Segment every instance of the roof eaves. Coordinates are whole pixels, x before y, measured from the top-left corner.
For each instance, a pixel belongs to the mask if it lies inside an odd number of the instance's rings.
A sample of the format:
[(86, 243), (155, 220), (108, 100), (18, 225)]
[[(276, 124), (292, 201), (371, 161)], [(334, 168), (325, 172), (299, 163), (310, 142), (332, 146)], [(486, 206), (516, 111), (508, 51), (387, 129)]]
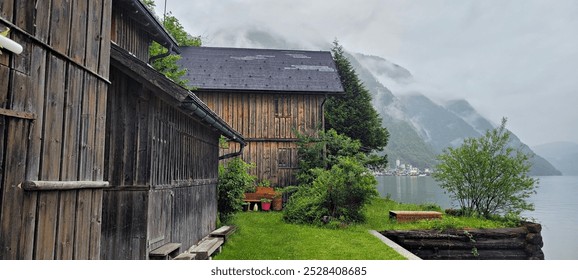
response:
[(177, 42), (169, 33), (164, 27), (163, 25), (149, 9), (139, 0), (129, 0), (129, 3), (132, 8), (132, 16), (138, 18), (140, 23), (144, 25), (146, 31), (152, 36), (153, 40), (160, 44), (166, 48), (171, 52), (179, 54), (181, 53)]
[(159, 89), (167, 95), (163, 97), (174, 100), (174, 103), (182, 109), (194, 114), (203, 121), (221, 132), (221, 134), (234, 141), (240, 143), (243, 148), (246, 144), (242, 135), (231, 127), (214, 112), (195, 95), (190, 90), (186, 89), (175, 83), (159, 72), (151, 68), (151, 66), (139, 60), (125, 50), (114, 44), (111, 44), (111, 60), (118, 61), (117, 66), (123, 69), (122, 72), (130, 72), (132, 76), (145, 81), (149, 85)]

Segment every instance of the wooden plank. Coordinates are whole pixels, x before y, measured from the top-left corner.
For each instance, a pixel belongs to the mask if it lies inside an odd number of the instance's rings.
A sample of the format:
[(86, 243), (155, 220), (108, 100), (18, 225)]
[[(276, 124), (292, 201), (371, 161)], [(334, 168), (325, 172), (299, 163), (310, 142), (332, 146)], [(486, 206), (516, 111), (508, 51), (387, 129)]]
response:
[[(52, 55), (49, 58), (47, 78), (47, 90), (45, 100), (44, 140), (42, 151), (42, 162), (40, 179), (45, 180), (60, 180), (63, 126), (62, 120), (63, 116), (65, 88), (65, 83), (63, 77), (65, 77), (65, 63), (60, 59)], [(43, 192), (38, 195), (38, 206), (37, 227), (38, 231), (35, 241), (36, 246), (34, 259), (55, 259), (56, 230), (58, 217), (59, 192)]]
[(67, 87), (64, 105), (63, 131), (62, 160), (62, 168), (61, 172), (62, 176), (62, 181), (73, 181), (77, 180), (79, 166), (80, 132), (81, 111), (83, 88), (83, 82), (84, 74), (83, 70), (70, 64), (67, 73)]
[(8, 121), (6, 141), (5, 145), (6, 149), (5, 154), (5, 158), (10, 160), (6, 162), (2, 186), (0, 195), (2, 210), (0, 214), (0, 233), (2, 233), (2, 238), (0, 238), (0, 257), (7, 259), (17, 259), (18, 243), (22, 227), (22, 211), (23, 193), (21, 189), (17, 188), (17, 181), (24, 177), (27, 151), (27, 139), (29, 131), (29, 121), (20, 119), (12, 119)]
[[(102, 0), (102, 25), (100, 33), (100, 53), (98, 71), (97, 71), (101, 76), (105, 77), (109, 77), (110, 67), (110, 60), (111, 38), (112, 7), (112, 0)], [(148, 49), (148, 44), (141, 44), (146, 48)]]
[(0, 55), (0, 77), (6, 77), (2, 79), (0, 79), (0, 108), (8, 108), (8, 103), (9, 101), (8, 96), (10, 80), (9, 76), (11, 73), (10, 68), (7, 67), (1, 64), (2, 60)]
[(89, 251), (89, 259), (94, 260), (99, 260), (101, 252), (101, 240), (102, 220), (103, 190), (92, 190), (92, 198), (90, 212), (91, 217), (90, 222), (90, 228)]
[[(33, 46), (31, 52), (31, 60), (35, 61), (35, 65), (30, 72), (29, 90), (30, 94), (29, 111), (35, 114), (36, 118), (28, 135), (29, 139), (28, 151), (26, 166), (26, 174), (25, 178), (31, 180), (36, 180), (40, 177), (41, 149), (44, 137), (43, 136), (44, 105), (46, 86), (45, 82), (46, 74), (46, 50), (39, 46)], [(23, 219), (23, 226), (19, 246), (19, 252), (18, 254), (20, 259), (33, 259), (34, 255), (34, 242), (36, 229), (37, 215), (37, 208), (38, 194), (34, 192), (24, 192)]]
[(9, 21), (12, 21), (13, 17), (14, 3), (14, 1), (9, 0), (5, 1), (0, 2), (0, 16), (5, 19)]
[(35, 10), (35, 32), (33, 33), (37, 39), (39, 39), (41, 42), (48, 43), (49, 38), (51, 29), (52, 5), (53, 1), (49, 0), (37, 0), (35, 4), (36, 9)]
[(210, 235), (211, 237), (215, 237), (222, 238), (225, 243), (231, 234), (232, 235), (236, 230), (238, 228), (235, 226), (223, 226), (218, 229), (213, 231)]
[(178, 255), (173, 259), (176, 260), (195, 260), (196, 258), (196, 254), (193, 254), (185, 252)]
[(21, 183), (22, 188), (27, 191), (42, 191), (65, 190), (73, 190), (95, 188), (104, 188), (109, 187), (109, 183), (106, 181), (26, 181)]
[(88, 9), (88, 0), (76, 0), (72, 2), (72, 14), (74, 15), (71, 20), (72, 20), (70, 27), (70, 38), (68, 51), (68, 55), (72, 60), (81, 65), (84, 65), (84, 61), (86, 49), (86, 43), (88, 38), (86, 36), (87, 31)]
[(98, 88), (97, 87), (96, 113), (95, 136), (95, 147), (93, 169), (94, 173), (93, 176), (93, 180), (100, 181), (104, 180), (104, 171), (105, 167), (104, 162), (105, 153), (106, 145), (105, 147), (106, 139), (106, 122), (108, 90), (108, 85), (102, 81), (97, 80)]
[(75, 247), (74, 254), (73, 258), (77, 260), (86, 260), (90, 259), (90, 246), (91, 226), (90, 228), (91, 221), (92, 199), (92, 189), (82, 189), (77, 192), (77, 196), (76, 209), (77, 212), (75, 224)]
[[(36, 119), (32, 128), (31, 134), (29, 135), (30, 141), (28, 152), (27, 169), (26, 179), (33, 180), (37, 180), (40, 175), (41, 150), (44, 139), (43, 135), (44, 117), (44, 106), (46, 86), (46, 54), (47, 54), (45, 49), (39, 46), (34, 46), (32, 49), (32, 60), (35, 61), (35, 65), (30, 73), (30, 86), (29, 90), (31, 95), (29, 112), (36, 114)], [(28, 244), (33, 244), (31, 240)]]
[(88, 75), (85, 78), (85, 93), (83, 97), (81, 115), (82, 122), (81, 125), (81, 137), (80, 144), (81, 142), (80, 159), (80, 175), (79, 180), (84, 180), (89, 181), (94, 180), (94, 161), (95, 133), (97, 94), (97, 79), (92, 76)]
[(69, 260), (73, 259), (73, 255), (75, 244), (74, 235), (76, 216), (76, 199), (77, 191), (65, 191), (60, 194), (59, 199), (58, 219), (57, 224), (57, 233), (55, 253), (55, 259), (62, 260)]
[[(102, 23), (103, 7), (101, 1), (88, 1), (89, 4), (88, 9), (88, 21), (86, 35), (87, 40), (86, 45), (85, 62), (85, 66), (92, 71), (97, 72), (98, 68), (99, 60), (101, 39), (99, 38), (103, 35), (102, 32)], [(109, 18), (105, 20), (111, 20)]]
[(58, 200), (59, 192), (47, 192), (39, 194), (38, 203), (37, 230), (37, 234), (35, 240), (36, 245), (34, 259), (43, 260), (51, 260), (55, 258), (56, 228), (57, 224)]
[(65, 62), (52, 55), (49, 58), (49, 66), (47, 84), (47, 90), (45, 100), (44, 132), (43, 153), (42, 157), (44, 160), (42, 166), (42, 180), (59, 180), (62, 145), (63, 124), (62, 120), (63, 116), (65, 87), (64, 81), (65, 73)]
[(36, 118), (36, 114), (28, 112), (17, 111), (13, 110), (0, 108), (0, 115), (16, 118), (26, 119), (31, 120), (35, 120)]
[(71, 24), (71, 0), (52, 0), (52, 10), (49, 43), (54, 49), (61, 53), (66, 53), (69, 46), (69, 40), (70, 32), (69, 32)]
[(151, 251), (149, 254), (150, 257), (161, 257), (165, 258), (179, 250), (182, 244), (180, 243), (167, 243)]
[(24, 202), (22, 210), (23, 214), (22, 230), (20, 234), (17, 258), (20, 259), (29, 260), (33, 259), (34, 245), (34, 237), (36, 229), (37, 193), (24, 192)]
[(195, 254), (197, 255), (197, 259), (205, 260), (212, 256), (215, 252), (220, 249), (220, 248), (224, 242), (221, 238), (210, 237), (203, 240), (196, 246), (192, 247), (189, 251), (189, 253)]
[(389, 213), (390, 218), (396, 219), (399, 222), (409, 222), (424, 219), (439, 219), (443, 216), (441, 212), (433, 211), (404, 211), (390, 210)]

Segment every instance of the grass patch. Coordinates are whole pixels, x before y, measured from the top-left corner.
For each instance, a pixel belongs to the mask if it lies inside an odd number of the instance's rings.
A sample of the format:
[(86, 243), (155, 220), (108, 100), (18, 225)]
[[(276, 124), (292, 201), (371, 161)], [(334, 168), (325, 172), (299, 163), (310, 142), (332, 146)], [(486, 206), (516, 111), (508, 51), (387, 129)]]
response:
[(287, 224), (282, 219), (282, 212), (242, 212), (235, 215), (232, 221), (238, 228), (225, 245), (222, 252), (215, 256), (215, 260), (397, 260), (405, 258), (367, 232), (371, 229), (379, 231), (388, 230), (437, 229), (441, 230), (449, 228), (497, 228), (513, 226), (505, 221), (496, 221), (477, 218), (455, 217), (444, 214), (441, 220), (418, 221), (409, 223), (399, 223), (389, 219), (389, 210), (432, 210), (443, 211), (437, 206), (429, 204), (423, 205), (404, 204), (382, 198), (373, 200), (364, 210), (367, 218), (365, 223), (335, 229), (305, 225)]
[(367, 232), (367, 230), (359, 227), (350, 227), (342, 229), (332, 229), (303, 225), (287, 224), (282, 219), (282, 213), (276, 212), (243, 212), (237, 214), (232, 222), (239, 227), (227, 242), (221, 253), (215, 256), (215, 260), (396, 260), (405, 258)]

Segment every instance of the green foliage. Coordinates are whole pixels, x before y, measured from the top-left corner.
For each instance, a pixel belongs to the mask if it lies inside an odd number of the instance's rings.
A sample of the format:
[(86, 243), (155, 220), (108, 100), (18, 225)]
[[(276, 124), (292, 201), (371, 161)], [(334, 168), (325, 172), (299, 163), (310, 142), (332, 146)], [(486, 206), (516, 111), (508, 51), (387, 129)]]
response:
[[(181, 59), (181, 55), (171, 54), (161, 58), (153, 60), (152, 64), (153, 68), (162, 73), (167, 77), (183, 87), (188, 87), (188, 81), (182, 78), (186, 73), (186, 69), (180, 68), (176, 62)], [(185, 31), (184, 28), (176, 17), (170, 12), (164, 15), (163, 26), (167, 31), (175, 40), (179, 46), (201, 46), (201, 38), (192, 36)], [(149, 53), (150, 57), (155, 57), (161, 55), (166, 54), (170, 51), (156, 42), (153, 42), (149, 48)], [(142, 2), (152, 11), (154, 7), (154, 1), (146, 0)]]
[(481, 215), (485, 217), (500, 214), (510, 214), (518, 215), (524, 210), (533, 210), (533, 205), (526, 200), (534, 193), (538, 180), (527, 175), (532, 165), (529, 161), (530, 155), (524, 153), (520, 150), (508, 146), (511, 133), (505, 129), (506, 119), (504, 118), (500, 127), (487, 131), (485, 135), (479, 138), (467, 138), (459, 148), (449, 148), (438, 157), (439, 161), (433, 176), (444, 190), (459, 204), (465, 215)]
[(322, 216), (329, 216), (341, 222), (348, 223), (364, 222), (363, 208), (372, 198), (378, 195), (376, 188), (377, 182), (375, 178), (357, 159), (350, 157), (339, 157), (334, 165), (328, 170), (318, 168), (313, 170), (315, 178), (309, 187), (301, 187), (290, 199), (285, 209), (284, 219), (289, 222), (299, 223), (320, 224)]
[(339, 134), (333, 129), (331, 129), (326, 132), (320, 132), (318, 137), (314, 137), (303, 135), (299, 135), (300, 141), (298, 142), (299, 168), (297, 176), (298, 181), (303, 185), (308, 185), (314, 180), (316, 176), (313, 172), (314, 169), (328, 169), (335, 165), (341, 157), (349, 157), (356, 158), (363, 165), (369, 168), (373, 168), (377, 169), (383, 167), (387, 164), (387, 156), (379, 156), (374, 154), (368, 155), (362, 152), (361, 141), (353, 139), (345, 135)]
[(234, 158), (225, 165), (219, 165), (219, 181), (217, 186), (218, 198), (218, 209), (220, 221), (224, 223), (229, 219), (231, 215), (241, 210), (242, 208), (244, 193), (247, 192), (254, 192), (254, 187), (255, 177), (249, 174), (248, 170), (254, 166), (245, 162), (240, 158)]
[(382, 121), (379, 115), (371, 103), (372, 98), (370, 93), (361, 82), (351, 64), (346, 57), (341, 46), (335, 41), (332, 51), (334, 60), (336, 64), (345, 92), (344, 96), (335, 96), (328, 99), (326, 103), (325, 110), (326, 125), (328, 129), (334, 128), (338, 133), (346, 135), (353, 139), (358, 139), (366, 152), (377, 151), (381, 150), (387, 145), (389, 134), (386, 128), (382, 127)]

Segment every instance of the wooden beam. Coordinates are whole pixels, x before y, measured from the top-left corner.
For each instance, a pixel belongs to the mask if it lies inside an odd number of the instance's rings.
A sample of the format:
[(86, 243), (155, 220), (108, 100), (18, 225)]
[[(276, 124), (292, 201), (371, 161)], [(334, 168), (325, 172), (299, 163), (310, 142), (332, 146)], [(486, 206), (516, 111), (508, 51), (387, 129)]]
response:
[(106, 181), (25, 181), (20, 184), (21, 188), (27, 191), (39, 191), (62, 190), (86, 189), (95, 188), (104, 188), (109, 187), (109, 183)]
[(23, 119), (35, 120), (36, 118), (36, 114), (27, 112), (17, 111), (8, 109), (0, 108), (0, 115)]

